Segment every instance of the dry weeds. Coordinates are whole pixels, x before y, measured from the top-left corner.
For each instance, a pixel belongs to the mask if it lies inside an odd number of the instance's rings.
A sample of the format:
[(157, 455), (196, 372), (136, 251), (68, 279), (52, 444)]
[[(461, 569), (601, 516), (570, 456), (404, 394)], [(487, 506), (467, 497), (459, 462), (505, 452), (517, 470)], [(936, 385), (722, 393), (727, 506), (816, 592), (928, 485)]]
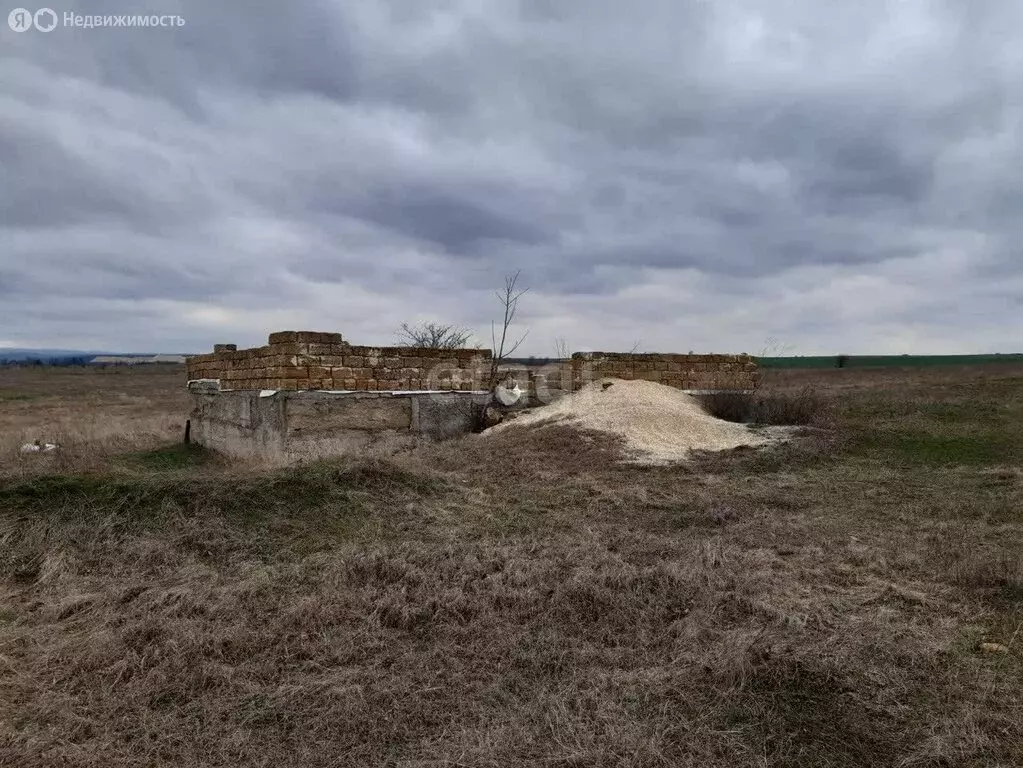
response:
[[(621, 464), (619, 440), (563, 428), (508, 430), (494, 437), (445, 443), (387, 460), (324, 463), (271, 471), (218, 461), (174, 447), (124, 458), (105, 442), (102, 461), (45, 470), (2, 464), (0, 499), (0, 764), (24, 766), (346, 766), (1009, 766), (1023, 764), (1023, 651), (1023, 377), (1004, 370), (981, 381), (969, 372), (916, 372), (901, 379), (854, 370), (810, 380), (784, 372), (766, 383), (784, 390), (813, 384), (836, 405), (836, 433), (818, 429), (791, 446), (710, 454), (684, 466), (643, 468)], [(179, 381), (120, 379), (134, 404), (125, 409), (115, 391), (96, 392), (97, 379), (37, 378), (48, 392), (36, 417), (40, 422), (68, 408), (100, 425), (106, 413), (139, 416), (139, 434), (160, 434), (162, 420), (181, 419)], [(0, 425), (32, 426), (23, 400), (0, 401)], [(0, 392), (15, 389), (1, 371)]]

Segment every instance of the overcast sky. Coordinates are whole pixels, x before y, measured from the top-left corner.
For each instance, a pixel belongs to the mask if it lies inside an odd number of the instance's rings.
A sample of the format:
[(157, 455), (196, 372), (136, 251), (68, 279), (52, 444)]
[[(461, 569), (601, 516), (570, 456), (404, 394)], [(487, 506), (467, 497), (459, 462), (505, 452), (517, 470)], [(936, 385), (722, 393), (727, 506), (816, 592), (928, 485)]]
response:
[(685, 0), (357, 0), (80, 2), (53, 10), (81, 14), (180, 14), (184, 27), (0, 30), (0, 345), (176, 352), (202, 351), (219, 342), (256, 346), (274, 329), (341, 331), (353, 343), (390, 344), (401, 321), (443, 320), (475, 328), (487, 347), (503, 275), (522, 269), (521, 331), (530, 329), (523, 353), (551, 356), (560, 337), (573, 349), (821, 354), (1023, 352), (1023, 3), (1013, 0), (731, 0), (724, 2)]

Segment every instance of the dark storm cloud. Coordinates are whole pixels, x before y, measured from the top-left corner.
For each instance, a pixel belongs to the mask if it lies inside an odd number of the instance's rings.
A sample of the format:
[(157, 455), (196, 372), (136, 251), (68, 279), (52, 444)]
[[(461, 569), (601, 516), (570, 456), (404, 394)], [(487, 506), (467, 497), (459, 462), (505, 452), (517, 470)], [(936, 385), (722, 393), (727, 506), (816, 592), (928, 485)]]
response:
[(123, 180), (104, 178), (105, 170), (90, 163), (87, 157), (70, 152), (54, 137), (34, 131), (23, 125), (0, 125), (0, 153), (5, 159), (5, 173), (18, 182), (0, 188), (0, 203), (6, 224), (29, 228), (51, 229), (98, 221), (127, 221), (138, 227), (145, 227), (168, 219), (169, 211), (155, 209)]
[(501, 212), (501, 206), (477, 197), (460, 199), (441, 189), (418, 189), (414, 187), (399, 185), (394, 187), (374, 190), (371, 199), (352, 207), (354, 215), (387, 229), (436, 244), (452, 255), (477, 252), (481, 243), (492, 241), (509, 241), (528, 244), (540, 244), (554, 233), (544, 233), (538, 226), (527, 221), (517, 221)]
[(488, 328), (502, 275), (520, 268), (531, 290), (521, 308), (537, 355), (557, 336), (576, 346), (754, 350), (770, 335), (801, 351), (964, 350), (984, 340), (993, 350), (1023, 337), (1016, 304), (1020, 290), (1021, 112), (1020, 5), (1006, 2), (715, 3), (649, 0), (637, 8), (609, 0), (299, 2), (291, 5), (191, 2), (133, 8), (98, 0), (62, 14), (180, 13), (182, 28), (57, 29), (48, 34), (0, 30), (0, 293), (0, 341), (90, 346), (207, 347), (213, 337), (253, 343), (278, 326), (336, 327), (356, 339), (385, 342), (401, 320), (438, 319)]

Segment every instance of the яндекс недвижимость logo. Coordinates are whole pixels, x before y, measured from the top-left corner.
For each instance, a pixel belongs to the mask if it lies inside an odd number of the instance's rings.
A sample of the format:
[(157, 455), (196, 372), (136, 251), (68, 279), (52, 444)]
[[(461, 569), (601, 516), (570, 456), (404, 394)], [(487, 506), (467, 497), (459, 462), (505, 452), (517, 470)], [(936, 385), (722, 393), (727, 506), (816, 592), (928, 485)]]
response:
[(45, 32), (51, 31), (59, 24), (56, 12), (49, 8), (42, 8), (34, 12), (21, 8), (16, 8), (9, 13), (8, 20), (9, 27), (14, 31), (19, 32), (28, 31), (34, 27), (40, 31)]
[(166, 15), (129, 15), (123, 14), (91, 15), (82, 15), (65, 11), (61, 17), (51, 8), (42, 8), (33, 12), (24, 8), (16, 8), (8, 13), (8, 24), (11, 30), (21, 33), (34, 29), (43, 32), (50, 32), (58, 26), (82, 28), (103, 27), (182, 27), (185, 23), (184, 18), (176, 14)]

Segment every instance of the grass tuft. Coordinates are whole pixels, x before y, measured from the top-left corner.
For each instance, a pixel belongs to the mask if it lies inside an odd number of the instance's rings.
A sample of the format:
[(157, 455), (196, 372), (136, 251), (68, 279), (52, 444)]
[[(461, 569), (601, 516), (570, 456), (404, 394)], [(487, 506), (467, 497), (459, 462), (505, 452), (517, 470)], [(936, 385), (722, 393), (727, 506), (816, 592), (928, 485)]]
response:
[(126, 454), (120, 459), (125, 465), (140, 469), (157, 471), (180, 470), (205, 464), (214, 459), (215, 455), (196, 444), (177, 443), (147, 451), (139, 451)]

